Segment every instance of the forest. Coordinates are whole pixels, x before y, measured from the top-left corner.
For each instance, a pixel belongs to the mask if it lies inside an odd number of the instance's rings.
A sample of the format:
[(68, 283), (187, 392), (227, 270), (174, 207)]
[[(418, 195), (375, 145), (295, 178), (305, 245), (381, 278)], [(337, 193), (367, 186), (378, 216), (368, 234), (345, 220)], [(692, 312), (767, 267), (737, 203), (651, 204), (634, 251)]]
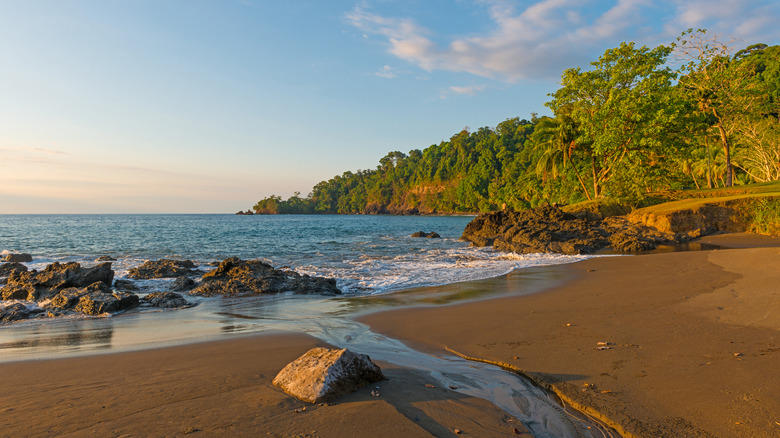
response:
[(546, 203), (566, 204), (608, 198), (638, 203), (655, 193), (671, 190), (723, 187), (780, 179), (780, 46), (754, 44), (738, 50), (702, 29), (688, 29), (673, 43), (652, 48), (626, 43), (608, 50), (587, 69), (573, 68), (563, 71), (559, 89), (548, 96), (552, 117), (531, 115), (530, 119), (510, 118), (491, 127), (460, 131), (441, 143), (407, 152), (392, 151), (381, 159), (376, 169), (349, 171), (317, 184), (306, 198), (297, 193), (286, 200), (274, 195), (259, 201), (252, 209), (257, 214), (431, 214), (474, 213), (508, 208), (520, 210)]

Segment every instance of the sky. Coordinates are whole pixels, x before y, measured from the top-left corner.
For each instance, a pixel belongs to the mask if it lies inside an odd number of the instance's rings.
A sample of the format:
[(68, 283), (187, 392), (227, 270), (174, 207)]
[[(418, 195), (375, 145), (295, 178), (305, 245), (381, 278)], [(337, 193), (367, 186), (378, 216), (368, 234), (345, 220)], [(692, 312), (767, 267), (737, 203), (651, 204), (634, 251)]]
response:
[(0, 0), (0, 214), (55, 213), (232, 213), (270, 195), (308, 194), (316, 183), (348, 171), (374, 168), (387, 152), (422, 149), (445, 140), (465, 128), (493, 127), (508, 118), (550, 114), (545, 105), (565, 68), (586, 67), (608, 49), (628, 40), (651, 47), (672, 42), (687, 28), (706, 28), (738, 49), (754, 43), (780, 44), (780, 1), (765, 0), (215, 0)]

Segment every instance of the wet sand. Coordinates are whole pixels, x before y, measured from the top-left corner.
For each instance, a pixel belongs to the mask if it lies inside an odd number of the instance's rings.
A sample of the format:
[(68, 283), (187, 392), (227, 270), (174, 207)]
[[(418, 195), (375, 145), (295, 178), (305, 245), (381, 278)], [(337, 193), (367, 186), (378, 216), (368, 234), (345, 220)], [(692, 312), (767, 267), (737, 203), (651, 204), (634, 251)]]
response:
[(8, 363), (0, 366), (0, 436), (113, 437), (233, 436), (248, 437), (346, 437), (350, 436), (399, 437), (455, 436), (454, 429), (462, 430), (462, 436), (530, 436), (519, 423), (486, 401), (441, 388), (430, 388), (425, 385), (436, 383), (426, 376), (414, 371), (379, 362), (388, 380), (378, 383), (381, 397), (371, 397), (372, 386), (340, 399), (332, 405), (312, 405), (288, 396), (270, 382), (285, 365), (321, 342), (304, 335), (266, 335), (143, 351), (61, 359)]
[(541, 293), (446, 306), (400, 310), (373, 314), (362, 318), (373, 330), (430, 351), (448, 350), (468, 357), (501, 364), (519, 371), (562, 395), (566, 399), (613, 423), (625, 436), (660, 437), (780, 437), (780, 250), (777, 239), (741, 234), (708, 237), (707, 243), (736, 249), (597, 258), (554, 268), (574, 275), (575, 280)]

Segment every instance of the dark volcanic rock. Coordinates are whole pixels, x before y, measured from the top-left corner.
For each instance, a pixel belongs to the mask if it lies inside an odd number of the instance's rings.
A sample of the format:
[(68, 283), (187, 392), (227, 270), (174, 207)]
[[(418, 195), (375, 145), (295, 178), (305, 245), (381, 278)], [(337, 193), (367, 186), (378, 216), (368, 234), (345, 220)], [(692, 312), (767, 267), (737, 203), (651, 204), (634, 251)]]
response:
[(246, 261), (233, 257), (222, 261), (217, 268), (203, 275), (202, 283), (192, 290), (190, 294), (207, 296), (218, 295), (250, 295), (268, 293), (292, 292), (304, 294), (318, 294), (333, 295), (342, 293), (337, 287), (335, 279), (302, 275), (290, 270), (278, 270), (263, 262), (255, 260)]
[(4, 261), (9, 262), (15, 262), (19, 263), (30, 262), (32, 261), (32, 256), (29, 254), (23, 253), (19, 253), (21, 254), (9, 254), (5, 257)]
[(412, 234), (411, 237), (418, 238), (439, 238), (441, 237), (438, 233), (434, 232), (427, 233), (423, 231), (419, 231)]
[(129, 270), (128, 277), (138, 279), (170, 278), (191, 275), (200, 275), (204, 272), (194, 269), (196, 265), (190, 260), (182, 260), (161, 259), (146, 261), (143, 265)]
[(110, 256), (100, 256), (94, 261), (99, 262), (112, 261), (116, 261), (116, 259)]
[(28, 271), (24, 272), (14, 271), (8, 277), (7, 284), (0, 291), (0, 295), (4, 300), (13, 299), (24, 299), (32, 301), (43, 300), (52, 297), (62, 290), (71, 287), (85, 287), (97, 282), (102, 282), (107, 286), (111, 285), (114, 274), (110, 263), (103, 263), (91, 268), (82, 268), (79, 264), (74, 262), (61, 264), (57, 262), (49, 265), (42, 271)]
[(118, 279), (114, 281), (114, 287), (119, 290), (124, 291), (135, 291), (139, 290), (139, 287), (135, 285), (132, 281), (128, 280), (120, 279)]
[(194, 288), (198, 284), (194, 280), (186, 276), (182, 276), (175, 279), (172, 285), (172, 290), (177, 291), (188, 291)]
[(498, 250), (520, 253), (538, 253), (589, 254), (608, 249), (620, 252), (634, 252), (652, 249), (661, 244), (674, 242), (674, 236), (661, 233), (656, 230), (629, 222), (621, 218), (609, 218), (603, 221), (576, 217), (553, 206), (544, 206), (534, 209), (517, 212), (513, 211), (504, 211), (481, 214), (469, 223), (464, 231), (462, 239), (471, 242), (475, 246), (492, 246)]
[(177, 293), (171, 292), (154, 292), (140, 299), (143, 303), (152, 307), (163, 308), (168, 309), (185, 307), (189, 305), (189, 304), (183, 296)]
[(5, 277), (11, 274), (10, 273), (15, 271), (24, 272), (28, 271), (27, 266), (17, 262), (9, 262), (0, 264), (0, 277)]
[(102, 282), (97, 282), (85, 288), (68, 288), (61, 291), (55, 296), (52, 299), (49, 307), (60, 310), (72, 310), (91, 315), (99, 315), (105, 313), (111, 313), (131, 309), (138, 306), (139, 302), (138, 296), (132, 293), (118, 292), (114, 292)]
[(27, 319), (30, 317), (31, 311), (27, 307), (20, 303), (14, 303), (4, 308), (0, 309), (0, 324), (3, 323), (13, 322), (15, 321)]

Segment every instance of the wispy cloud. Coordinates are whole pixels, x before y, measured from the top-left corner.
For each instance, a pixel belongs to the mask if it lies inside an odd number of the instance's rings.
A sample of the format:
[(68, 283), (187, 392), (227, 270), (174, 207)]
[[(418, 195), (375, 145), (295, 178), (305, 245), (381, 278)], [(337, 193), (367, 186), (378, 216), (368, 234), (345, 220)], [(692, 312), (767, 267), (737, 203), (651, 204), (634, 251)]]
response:
[(385, 65), (376, 72), (375, 75), (380, 77), (389, 79), (396, 78), (397, 74), (393, 71), (392, 67)]
[(453, 37), (443, 43), (436, 43), (434, 32), (408, 17), (387, 17), (370, 12), (365, 1), (347, 15), (348, 22), (368, 35), (378, 36), (386, 40), (388, 52), (427, 71), (441, 70), (469, 73), (480, 76), (510, 82), (526, 79), (549, 79), (558, 77), (563, 69), (588, 63), (609, 47), (614, 47), (622, 41), (631, 40), (650, 45), (671, 42), (683, 30), (689, 27), (707, 27), (716, 32), (720, 29), (733, 30), (737, 37), (753, 42), (780, 36), (780, 28), (774, 24), (780, 13), (780, 4), (771, 0), (668, 0), (664, 2), (645, 0), (584, 1), (580, 0), (541, 0), (526, 6), (524, 2), (509, 0), (482, 0), (477, 3), (483, 6), (492, 24), (487, 32)]
[(452, 86), (448, 89), (455, 93), (465, 95), (475, 95), (479, 92), (484, 90), (486, 86)]

